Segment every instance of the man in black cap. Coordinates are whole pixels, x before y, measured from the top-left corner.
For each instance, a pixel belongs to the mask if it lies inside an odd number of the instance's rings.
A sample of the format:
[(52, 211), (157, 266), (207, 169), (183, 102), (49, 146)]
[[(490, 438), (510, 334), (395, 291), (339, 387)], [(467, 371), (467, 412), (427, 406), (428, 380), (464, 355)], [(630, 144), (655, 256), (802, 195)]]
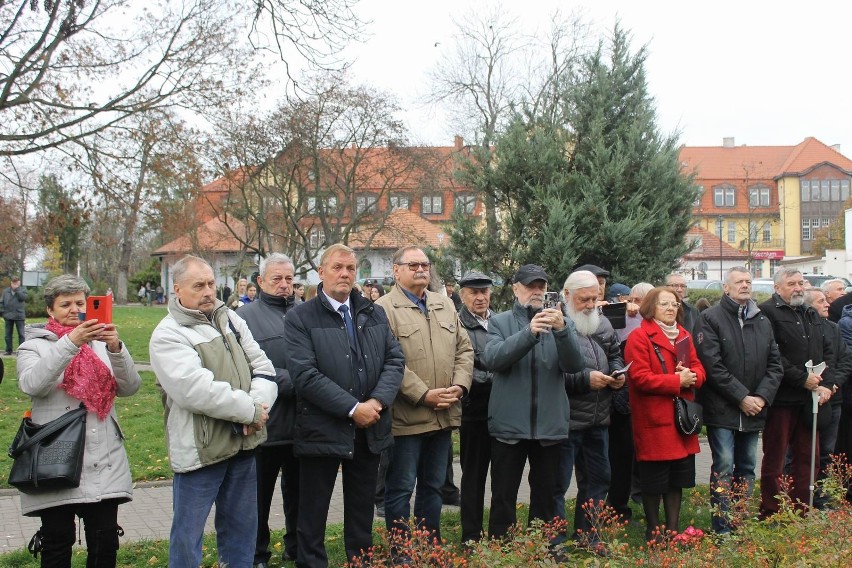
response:
[(474, 350), (474, 362), (473, 381), (468, 396), (463, 399), (460, 432), (460, 457), (462, 470), (461, 489), (461, 508), (462, 542), (480, 539), (483, 528), (484, 506), (487, 473), (491, 459), (491, 441), (488, 430), (488, 406), (492, 385), (492, 373), (487, 370), (482, 360), (487, 342), (487, 333), (489, 320), (493, 313), (490, 309), (492, 279), (481, 272), (469, 271), (459, 280), (461, 304), (459, 315), (461, 324), (467, 331)]
[(538, 518), (548, 522), (555, 516), (553, 494), (557, 485), (556, 474), (560, 456), (560, 442), (569, 436), (569, 406), (563, 373), (580, 372), (584, 365), (584, 358), (578, 346), (573, 326), (558, 308), (542, 309), (549, 278), (541, 266), (529, 264), (521, 267), (513, 276), (513, 291), (516, 299), (512, 309), (489, 318), (488, 340), (483, 360), (487, 369), (493, 371), (493, 384), (488, 410), (492, 465), (492, 499), (488, 533), (493, 537), (503, 537), (515, 523), (517, 494), (527, 459), (530, 464), (530, 498), (529, 521)]

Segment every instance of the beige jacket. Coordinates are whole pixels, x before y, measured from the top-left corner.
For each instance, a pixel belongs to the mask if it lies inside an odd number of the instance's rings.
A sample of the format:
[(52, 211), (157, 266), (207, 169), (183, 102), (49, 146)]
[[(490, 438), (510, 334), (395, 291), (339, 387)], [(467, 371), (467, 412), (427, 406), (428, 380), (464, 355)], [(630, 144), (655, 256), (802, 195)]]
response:
[(396, 284), (390, 291), (375, 302), (386, 310), (391, 329), (402, 347), (405, 357), (405, 371), (400, 389), (392, 407), (393, 415), (393, 435), (413, 435), (460, 426), (461, 401), (448, 409), (436, 410), (421, 402), (428, 390), (459, 385), (468, 391), (472, 382), (473, 362), (473, 350), (467, 332), (460, 324), (457, 313), (451, 300), (440, 294), (426, 291), (427, 318)]

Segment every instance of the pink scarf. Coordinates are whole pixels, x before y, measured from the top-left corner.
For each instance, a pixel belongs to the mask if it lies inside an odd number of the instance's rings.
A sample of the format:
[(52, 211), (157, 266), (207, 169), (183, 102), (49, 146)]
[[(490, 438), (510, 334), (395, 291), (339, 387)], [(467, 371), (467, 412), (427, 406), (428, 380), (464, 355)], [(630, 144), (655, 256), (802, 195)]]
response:
[[(96, 413), (101, 420), (106, 419), (113, 405), (117, 389), (115, 378), (110, 369), (94, 352), (88, 344), (83, 344), (78, 354), (74, 356), (64, 371), (64, 378), (59, 387), (63, 389), (71, 396), (83, 402), (88, 410)], [(73, 331), (74, 327), (62, 325), (51, 317), (45, 327), (60, 338)]]

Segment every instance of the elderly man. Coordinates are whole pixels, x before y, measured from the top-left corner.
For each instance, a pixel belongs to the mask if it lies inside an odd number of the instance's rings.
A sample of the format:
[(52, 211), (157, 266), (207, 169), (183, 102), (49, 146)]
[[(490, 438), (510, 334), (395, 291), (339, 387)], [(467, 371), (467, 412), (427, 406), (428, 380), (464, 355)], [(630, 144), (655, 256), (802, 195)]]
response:
[(471, 270), (459, 280), (460, 296), (463, 305), (459, 313), (460, 324), (467, 330), (474, 352), (473, 380), (469, 394), (463, 401), (460, 434), (460, 455), (462, 471), (461, 486), (461, 507), (462, 543), (480, 539), (483, 530), (484, 502), (487, 475), (491, 458), (490, 446), (491, 442), (488, 430), (488, 407), (492, 383), (492, 374), (485, 366), (482, 360), (487, 342), (488, 323), (493, 313), (490, 308), (492, 279), (483, 273)]
[(391, 328), (400, 342), (405, 358), (405, 372), (393, 410), (394, 445), (386, 479), (385, 516), (388, 529), (406, 530), (410, 514), (410, 499), (417, 485), (413, 516), (440, 539), (441, 488), (445, 481), (451, 438), (451, 429), (460, 425), (461, 401), (471, 386), (473, 366), (473, 350), (467, 333), (459, 323), (458, 315), (451, 300), (443, 294), (428, 291), (431, 262), (422, 250), (414, 246), (405, 246), (393, 255), (393, 270), (396, 284), (389, 293), (374, 302), (386, 310)]
[(780, 268), (774, 275), (775, 295), (758, 306), (772, 324), (774, 336), (780, 352), (783, 371), (781, 384), (767, 415), (763, 441), (764, 452), (761, 470), (761, 517), (766, 518), (779, 511), (776, 497), (781, 491), (780, 481), (788, 448), (791, 455), (790, 472), (792, 476), (791, 497), (803, 504), (809, 503), (809, 491), (812, 414), (808, 411), (812, 402), (811, 391), (818, 392), (820, 406), (830, 400), (834, 383), (834, 369), (827, 367), (820, 376), (805, 368), (805, 363), (810, 361), (814, 364), (832, 361), (836, 355), (824, 322), (815, 310), (804, 305), (805, 280), (799, 271), (791, 268)]
[[(835, 453), (835, 449), (838, 437), (842, 408), (842, 390), (848, 382), (849, 376), (852, 371), (852, 353), (848, 349), (838, 325), (828, 320), (829, 302), (825, 294), (820, 289), (811, 289), (805, 292), (805, 305), (811, 307), (824, 319), (825, 331), (833, 346), (834, 360), (826, 361), (826, 365), (834, 369), (834, 381), (833, 394), (830, 400), (830, 417), (820, 420), (819, 441), (820, 445), (818, 478), (823, 479), (831, 460), (831, 454)], [(827, 495), (821, 492), (815, 497), (815, 505), (821, 509), (828, 501)]]
[(299, 464), (294, 455), (293, 446), (296, 411), (296, 399), (294, 386), (287, 369), (285, 357), (288, 347), (284, 339), (286, 316), (293, 306), (292, 286), (295, 268), (289, 257), (280, 253), (272, 253), (260, 262), (258, 282), (260, 290), (257, 300), (239, 308), (237, 312), (245, 321), (260, 347), (273, 363), (278, 391), (277, 400), (270, 410), (267, 425), (267, 440), (257, 450), (258, 527), (254, 561), (255, 568), (266, 568), (271, 558), (269, 549), (270, 533), (268, 522), (272, 499), (278, 477), (281, 472), (281, 486), (286, 531), (284, 537), (283, 561), (294, 560), (297, 555), (296, 523), (298, 516), (299, 492)]
[(690, 333), (697, 348), (700, 336), (701, 326), (700, 311), (695, 307), (688, 303), (686, 295), (687, 290), (686, 281), (683, 275), (676, 273), (672, 273), (667, 276), (665, 280), (665, 284), (670, 290), (674, 292), (682, 306), (684, 318), (682, 324), (685, 329)]
[(599, 294), (597, 304), (599, 305), (603, 305), (607, 303), (607, 279), (610, 275), (610, 272), (594, 264), (585, 264), (575, 268), (573, 272), (586, 271), (591, 272), (596, 278), (599, 284)]
[(702, 337), (699, 341), (698, 354), (707, 373), (706, 385), (697, 394), (703, 406), (709, 444), (712, 453), (710, 502), (714, 509), (711, 528), (718, 533), (730, 532), (731, 528), (727, 514), (731, 492), (745, 498), (751, 497), (755, 477), (758, 437), (765, 424), (768, 407), (772, 404), (783, 374), (780, 356), (770, 321), (751, 298), (751, 274), (745, 267), (734, 267), (727, 272), (724, 284), (724, 294), (719, 303), (702, 312)]
[(542, 309), (549, 277), (541, 266), (527, 264), (518, 269), (513, 278), (514, 305), (511, 310), (492, 316), (488, 328), (488, 339), (484, 359), (485, 366), (494, 373), (491, 397), (489, 403), (489, 431), (492, 438), (492, 501), (489, 522), (489, 535), (502, 538), (516, 522), (516, 500), (525, 464), (529, 460), (530, 505), (529, 519), (551, 520), (555, 514), (553, 495), (556, 489), (561, 442), (569, 438), (569, 404), (565, 386), (564, 373), (580, 372), (584, 366), (584, 359), (572, 327), (557, 308)]
[(831, 279), (826, 281), (821, 285), (820, 289), (825, 296), (827, 306), (845, 294), (845, 289), (846, 287), (843, 281), (839, 279)]
[(354, 251), (342, 244), (333, 244), (324, 251), (318, 271), (321, 282), (314, 298), (296, 306), (287, 316), (285, 323), (286, 361), (297, 392), (298, 404), (294, 453), (300, 460), (300, 490), (297, 567), (325, 567), (329, 565), (324, 543), (329, 505), (339, 469), (342, 469), (344, 509), (344, 542), (348, 562), (360, 557), (372, 546), (373, 492), (375, 487), (380, 453), (392, 444), (390, 407), (399, 388), (403, 370), (403, 356), (398, 343), (392, 334), (384, 310), (361, 296), (353, 287), (357, 263)]
[(618, 338), (610, 322), (602, 316), (596, 306), (599, 285), (595, 275), (588, 271), (575, 271), (566, 279), (564, 286), (565, 310), (576, 328), (577, 342), (584, 356), (584, 367), (581, 371), (567, 374), (566, 383), (570, 406), (570, 427), (569, 438), (560, 444), (561, 457), (557, 477), (557, 489), (554, 495), (555, 514), (561, 518), (565, 518), (565, 493), (568, 489), (575, 466), (578, 490), (574, 515), (574, 531), (582, 530), (586, 538), (596, 539), (590, 532), (593, 520), (583, 507), (591, 499), (595, 504), (606, 499), (611, 479), (611, 471), (608, 453), (608, 434), (613, 392), (624, 387), (626, 375), (613, 376), (611, 372), (624, 368)]
[(168, 305), (168, 314), (153, 331), (149, 346), (149, 357), (163, 395), (167, 444), (173, 477), (173, 516), (169, 544), (169, 567), (200, 566), (202, 538), (206, 519), (215, 501), (216, 505), (215, 523), (220, 564), (235, 568), (246, 568), (252, 565), (254, 547), (246, 545), (255, 540), (257, 528), (257, 482), (254, 449), (265, 440), (268, 410), (276, 400), (275, 371), (272, 364), (255, 341), (245, 322), (215, 298), (215, 277), (211, 266), (201, 258), (186, 255), (172, 267), (175, 299)]
[(24, 335), (26, 311), (26, 303), (28, 295), (26, 288), (21, 285), (20, 278), (13, 276), (8, 287), (3, 291), (0, 306), (5, 323), (5, 345), (6, 343), (5, 355), (11, 355), (13, 352), (13, 332), (16, 328), (18, 336), (18, 345), (24, 341)]

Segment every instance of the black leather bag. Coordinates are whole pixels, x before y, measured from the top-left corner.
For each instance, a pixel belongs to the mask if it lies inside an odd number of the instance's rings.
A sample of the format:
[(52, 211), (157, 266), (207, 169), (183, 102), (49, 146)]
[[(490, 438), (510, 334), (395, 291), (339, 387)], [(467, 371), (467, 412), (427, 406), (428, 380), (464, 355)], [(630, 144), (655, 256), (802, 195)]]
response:
[(82, 403), (79, 408), (71, 411), (44, 425), (34, 424), (30, 418), (24, 418), (8, 452), (9, 456), (14, 459), (9, 478), (9, 484), (17, 488), (24, 493), (37, 493), (57, 489), (78, 487), (80, 483), (85, 443), (86, 416), (88, 412)]
[(703, 424), (703, 408), (699, 403), (680, 397), (674, 397), (674, 402), (675, 424), (678, 430), (685, 435), (691, 435), (699, 433)]

